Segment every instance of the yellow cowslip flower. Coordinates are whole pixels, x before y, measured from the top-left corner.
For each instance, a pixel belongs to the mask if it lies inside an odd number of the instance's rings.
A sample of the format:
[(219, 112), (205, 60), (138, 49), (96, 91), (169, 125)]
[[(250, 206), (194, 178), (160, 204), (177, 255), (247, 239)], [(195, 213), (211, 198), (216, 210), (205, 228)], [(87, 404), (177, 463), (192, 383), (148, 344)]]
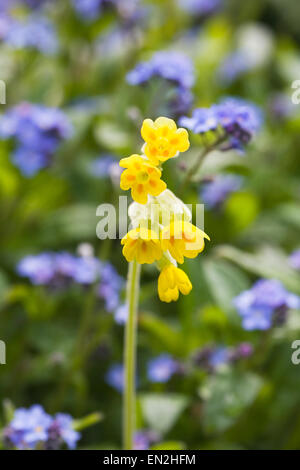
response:
[(207, 234), (189, 222), (178, 220), (172, 222), (161, 231), (161, 244), (164, 251), (169, 251), (171, 255), (177, 262), (182, 263), (184, 262), (184, 257), (191, 258), (195, 258), (199, 253), (203, 251), (205, 245), (204, 240), (205, 238), (210, 240)]
[(158, 260), (162, 257), (163, 252), (162, 251), (160, 239), (158, 234), (152, 230), (144, 227), (139, 227), (129, 231), (122, 239), (121, 244), (124, 245), (122, 252), (127, 261), (130, 262), (135, 259), (138, 263), (143, 264), (145, 263), (150, 264)]
[(148, 199), (148, 195), (157, 196), (167, 188), (166, 183), (160, 179), (161, 177), (161, 171), (139, 155), (136, 154), (126, 158), (121, 159), (119, 163), (121, 167), (126, 168), (121, 175), (120, 184), (121, 189), (126, 190), (131, 189), (132, 198), (137, 202), (141, 204), (146, 204)]
[(169, 302), (178, 300), (179, 295), (179, 291), (186, 296), (192, 290), (192, 285), (188, 277), (184, 271), (176, 267), (172, 264), (170, 264), (162, 270), (159, 276), (158, 281), (158, 292), (160, 300), (165, 302)]
[(154, 165), (158, 165), (160, 161), (163, 162), (175, 156), (179, 152), (187, 151), (190, 145), (187, 130), (182, 128), (177, 128), (176, 123), (171, 119), (164, 117), (159, 117), (154, 122), (150, 119), (145, 119), (141, 129), (141, 134), (146, 143), (143, 149), (145, 154)]

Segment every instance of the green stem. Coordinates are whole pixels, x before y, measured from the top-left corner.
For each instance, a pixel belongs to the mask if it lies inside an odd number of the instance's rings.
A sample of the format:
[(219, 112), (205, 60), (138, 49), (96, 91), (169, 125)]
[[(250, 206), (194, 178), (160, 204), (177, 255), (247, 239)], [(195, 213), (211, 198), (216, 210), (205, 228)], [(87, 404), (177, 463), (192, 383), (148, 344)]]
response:
[(191, 180), (193, 176), (197, 173), (205, 158), (212, 150), (214, 150), (222, 143), (226, 140), (226, 135), (221, 135), (213, 144), (204, 148), (194, 163), (189, 169), (187, 172), (179, 189), (179, 193), (182, 194), (186, 188), (186, 187)]
[(136, 364), (136, 348), (137, 326), (137, 318), (140, 274), (141, 265), (135, 261), (134, 261), (129, 264), (127, 291), (128, 318), (126, 323), (124, 353), (124, 372), (125, 378), (123, 410), (123, 432), (124, 450), (133, 450), (133, 440), (135, 428), (135, 413), (136, 409), (135, 388)]

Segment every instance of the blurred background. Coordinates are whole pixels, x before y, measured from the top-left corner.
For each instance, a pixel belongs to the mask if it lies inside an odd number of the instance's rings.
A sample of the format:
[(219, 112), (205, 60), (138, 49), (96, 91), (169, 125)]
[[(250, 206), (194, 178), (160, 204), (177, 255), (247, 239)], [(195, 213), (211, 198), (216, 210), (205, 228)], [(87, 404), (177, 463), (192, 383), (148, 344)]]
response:
[[(67, 413), (73, 417), (81, 434), (70, 438), (80, 449), (121, 449), (122, 359), (124, 325), (126, 321), (125, 290), (127, 263), (121, 253), (120, 240), (99, 240), (96, 236), (96, 207), (102, 203), (119, 203), (119, 159), (138, 152), (141, 146), (140, 127), (144, 118), (190, 116), (195, 108), (210, 107), (229, 95), (255, 103), (261, 116), (261, 127), (244, 147), (212, 151), (181, 197), (185, 203), (205, 203), (205, 230), (212, 240), (197, 260), (187, 260), (184, 267), (194, 286), (191, 294), (172, 304), (160, 303), (157, 294), (157, 274), (155, 266), (143, 266), (138, 331), (138, 431), (135, 438), (136, 449), (297, 449), (300, 445), (300, 365), (292, 364), (292, 342), (300, 337), (300, 251), (300, 174), (298, 149), (300, 145), (300, 104), (292, 103), (292, 82), (300, 78), (300, 3), (295, 0), (253, 0), (249, 2), (227, 0), (2, 0), (0, 6), (0, 78), (6, 85), (6, 104), (0, 104), (0, 339), (6, 343), (6, 365), (0, 365), (0, 427), (2, 431), (2, 448), (21, 447), (19, 440), (11, 438), (17, 427), (12, 421), (15, 409), (40, 404), (48, 414)], [(165, 163), (164, 178), (174, 193), (198, 153), (214, 136), (210, 133), (190, 133), (191, 149), (176, 160)], [(280, 281), (274, 284), (255, 284), (261, 279)]]

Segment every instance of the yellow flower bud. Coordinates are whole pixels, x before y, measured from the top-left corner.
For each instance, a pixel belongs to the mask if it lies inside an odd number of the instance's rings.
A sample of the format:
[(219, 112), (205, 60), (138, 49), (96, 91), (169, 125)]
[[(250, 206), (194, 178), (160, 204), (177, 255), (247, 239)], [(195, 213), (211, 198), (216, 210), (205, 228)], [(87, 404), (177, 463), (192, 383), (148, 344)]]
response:
[(178, 300), (179, 292), (185, 295), (189, 294), (192, 288), (192, 285), (188, 277), (184, 271), (176, 267), (172, 264), (170, 264), (162, 270), (159, 276), (158, 281), (158, 292), (160, 300), (165, 302), (169, 302)]

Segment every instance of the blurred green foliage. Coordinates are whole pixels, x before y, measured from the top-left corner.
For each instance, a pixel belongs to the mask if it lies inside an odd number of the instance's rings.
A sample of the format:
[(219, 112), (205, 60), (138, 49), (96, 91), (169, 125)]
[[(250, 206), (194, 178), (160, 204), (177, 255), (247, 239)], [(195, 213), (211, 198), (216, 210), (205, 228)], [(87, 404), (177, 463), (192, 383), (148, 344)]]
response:
[[(291, 342), (300, 336), (299, 312), (291, 312), (286, 324), (266, 332), (243, 330), (237, 313), (232, 304), (233, 297), (250, 286), (258, 277), (277, 278), (292, 292), (300, 294), (300, 275), (289, 267), (287, 257), (299, 244), (300, 222), (300, 172), (299, 168), (300, 110), (285, 119), (275, 119), (268, 106), (274, 92), (291, 94), (291, 81), (300, 78), (299, 33), (299, 2), (273, 0), (244, 2), (229, 0), (223, 10), (198, 24), (178, 10), (172, 0), (146, 2), (152, 11), (119, 48), (105, 52), (95, 46), (96, 39), (112, 28), (122, 26), (114, 15), (106, 14), (90, 25), (77, 18), (67, 1), (56, 2), (50, 13), (59, 33), (62, 48), (53, 57), (26, 50), (13, 51), (2, 43), (0, 50), (1, 78), (7, 82), (7, 108), (25, 100), (63, 108), (75, 127), (74, 135), (55, 155), (53, 166), (30, 179), (25, 179), (10, 161), (10, 144), (0, 143), (0, 277), (1, 339), (7, 343), (7, 364), (0, 366), (1, 389), (0, 400), (10, 399), (17, 407), (40, 403), (50, 412), (67, 411), (77, 418), (99, 411), (104, 414), (101, 422), (83, 432), (80, 448), (120, 448), (121, 395), (106, 383), (105, 375), (111, 363), (122, 362), (123, 330), (95, 299), (94, 289), (75, 286), (54, 293), (41, 286), (33, 286), (16, 274), (15, 265), (25, 255), (49, 250), (75, 252), (79, 242), (90, 242), (101, 259), (111, 261), (121, 275), (126, 276), (127, 264), (122, 256), (119, 240), (101, 241), (96, 238), (96, 207), (103, 202), (116, 203), (121, 192), (110, 180), (91, 176), (88, 170), (90, 162), (102, 153), (112, 153), (121, 158), (137, 151), (141, 144), (139, 129), (143, 118), (159, 116), (164, 109), (164, 96), (151, 87), (132, 87), (126, 83), (125, 75), (139, 61), (149, 57), (155, 51), (170, 48), (187, 52), (194, 62), (197, 77), (194, 89), (195, 106), (210, 105), (226, 94), (238, 95), (258, 103), (265, 112), (265, 127), (243, 155), (214, 152), (205, 162), (195, 181), (210, 175), (229, 171), (245, 176), (242, 189), (230, 197), (221, 211), (205, 213), (205, 229), (212, 239), (203, 254), (184, 265), (194, 287), (190, 295), (170, 305), (159, 302), (156, 291), (156, 272), (150, 267), (143, 271), (139, 321), (138, 358), (138, 426), (161, 432), (161, 441), (152, 447), (157, 449), (300, 448), (299, 368), (291, 363)], [(216, 72), (222, 59), (235, 48), (239, 29), (249, 23), (260, 23), (272, 36), (272, 51), (266, 62), (229, 84), (218, 82)], [(191, 359), (196, 350), (208, 345), (236, 345), (244, 341), (253, 343), (254, 353), (251, 358), (211, 374), (191, 366)], [(187, 365), (188, 373), (174, 377), (166, 384), (151, 384), (146, 375), (146, 361), (165, 351)], [(175, 190), (183, 176), (177, 162), (165, 164), (168, 187)], [(201, 144), (200, 137), (191, 135), (191, 148), (183, 159), (188, 166), (193, 160)], [(201, 183), (197, 182), (187, 188), (184, 198), (185, 203), (199, 202), (198, 190)], [(83, 101), (88, 98), (93, 100), (92, 111)]]

